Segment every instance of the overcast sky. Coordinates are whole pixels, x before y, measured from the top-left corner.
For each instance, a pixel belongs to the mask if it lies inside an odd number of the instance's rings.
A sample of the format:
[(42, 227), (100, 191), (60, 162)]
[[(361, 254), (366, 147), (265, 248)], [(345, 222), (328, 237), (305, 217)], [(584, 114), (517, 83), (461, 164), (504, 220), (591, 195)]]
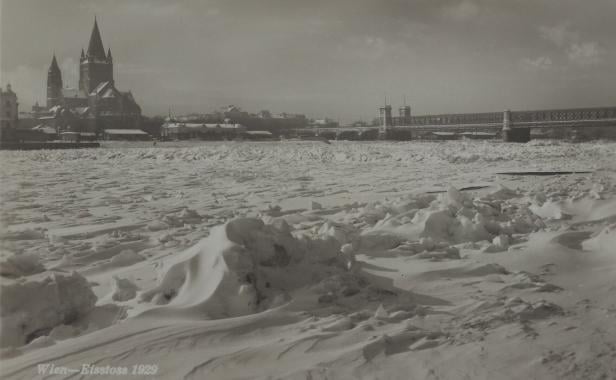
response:
[(11, 82), (23, 108), (28, 108), (37, 100), (44, 104), (46, 72), (54, 50), (63, 71), (65, 84), (77, 84), (77, 65), (81, 48), (86, 49), (95, 14), (98, 19), (105, 48), (111, 47), (116, 67), (116, 85), (121, 90), (131, 90), (147, 115), (165, 114), (170, 106), (177, 113), (210, 110), (233, 103), (249, 111), (298, 112), (313, 117), (329, 117), (345, 121), (374, 118), (386, 92), (395, 109), (400, 105), (404, 94), (414, 114), (553, 108), (562, 107), (616, 105), (616, 0), (201, 0), (169, 1), (149, 0), (1, 0), (0, 45), (1, 85)]

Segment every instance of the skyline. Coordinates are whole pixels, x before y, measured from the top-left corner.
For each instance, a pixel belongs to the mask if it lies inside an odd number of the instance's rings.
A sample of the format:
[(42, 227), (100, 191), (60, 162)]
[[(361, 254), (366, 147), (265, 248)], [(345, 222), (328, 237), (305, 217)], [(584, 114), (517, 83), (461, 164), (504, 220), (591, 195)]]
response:
[[(61, 0), (50, 2), (27, 0), (2, 0), (0, 8), (0, 85), (10, 82), (19, 96), (22, 110), (28, 109), (35, 101), (44, 102), (46, 72), (55, 51), (66, 84), (76, 86), (80, 52), (87, 44), (95, 14), (98, 20), (105, 49), (112, 48), (116, 67), (115, 80), (121, 91), (131, 90), (146, 115), (166, 114), (170, 106), (176, 113), (207, 112), (232, 103), (254, 113), (264, 108), (276, 112), (304, 113), (309, 117), (326, 117), (346, 121), (375, 118), (385, 93), (395, 109), (403, 103), (403, 95), (415, 114), (499, 111), (506, 109), (535, 109), (614, 105), (616, 78), (614, 68), (616, 43), (610, 38), (616, 29), (610, 22), (616, 14), (616, 4), (606, 0), (594, 0), (592, 8), (573, 0), (521, 0), (506, 3), (487, 0), (392, 1), (356, 0), (302, 2), (273, 0), (254, 2), (232, 1), (90, 1)], [(23, 20), (27, 18), (30, 29), (23, 31)]]

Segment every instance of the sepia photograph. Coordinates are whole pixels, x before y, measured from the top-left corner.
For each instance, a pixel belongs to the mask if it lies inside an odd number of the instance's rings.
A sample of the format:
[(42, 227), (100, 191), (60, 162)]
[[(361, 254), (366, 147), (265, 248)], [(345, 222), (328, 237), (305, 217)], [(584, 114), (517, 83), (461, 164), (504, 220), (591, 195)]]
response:
[(323, 380), (616, 380), (616, 0), (0, 0), (0, 379)]

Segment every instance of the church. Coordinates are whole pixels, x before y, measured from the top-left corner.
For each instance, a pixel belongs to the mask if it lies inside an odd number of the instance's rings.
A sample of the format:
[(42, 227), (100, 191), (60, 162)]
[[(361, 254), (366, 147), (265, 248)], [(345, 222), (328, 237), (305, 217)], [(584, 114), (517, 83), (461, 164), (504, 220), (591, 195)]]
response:
[(100, 136), (106, 129), (139, 129), (141, 122), (141, 109), (133, 97), (132, 92), (121, 92), (115, 86), (113, 75), (113, 59), (110, 48), (105, 52), (96, 17), (87, 50), (82, 49), (79, 67), (79, 83), (78, 88), (67, 88), (63, 86), (62, 74), (54, 54), (47, 74), (47, 93), (46, 106), (44, 112), (38, 105), (33, 110), (40, 115), (45, 114), (41, 119), (47, 119), (58, 132), (75, 132)]

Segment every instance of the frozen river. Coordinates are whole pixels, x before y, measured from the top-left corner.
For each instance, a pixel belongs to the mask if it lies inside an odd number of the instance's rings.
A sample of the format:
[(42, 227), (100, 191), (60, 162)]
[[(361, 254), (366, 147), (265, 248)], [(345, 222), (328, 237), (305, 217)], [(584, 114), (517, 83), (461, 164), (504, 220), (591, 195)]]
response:
[[(608, 253), (614, 234), (613, 219), (616, 214), (616, 143), (600, 142), (574, 144), (550, 141), (515, 144), (476, 141), (426, 142), (287, 142), (252, 142), (106, 143), (99, 149), (13, 152), (0, 151), (0, 227), (3, 298), (3, 329), (2, 356), (9, 359), (3, 373), (16, 378), (32, 378), (33, 364), (53, 358), (57, 349), (65, 353), (57, 364), (77, 366), (84, 361), (113, 364), (159, 363), (162, 378), (243, 377), (389, 377), (412, 373), (419, 379), (435, 373), (450, 379), (462, 373), (490, 379), (521, 367), (550, 379), (602, 374), (611, 377), (609, 356), (616, 332), (603, 319), (613, 317), (609, 287), (616, 269), (616, 261)], [(582, 171), (591, 173), (538, 177), (496, 174), (511, 171)], [(602, 329), (603, 342), (592, 348), (583, 346), (592, 329)], [(569, 372), (562, 358), (569, 356), (575, 346), (582, 352)], [(501, 359), (482, 362), (482, 355), (490, 350)], [(69, 312), (82, 315), (76, 320), (66, 320)], [(584, 299), (591, 299), (589, 309), (580, 309)], [(562, 355), (550, 357), (545, 346)], [(62, 280), (72, 285), (59, 292)], [(475, 186), (474, 192), (455, 190)], [(107, 347), (102, 352), (88, 347)]]

